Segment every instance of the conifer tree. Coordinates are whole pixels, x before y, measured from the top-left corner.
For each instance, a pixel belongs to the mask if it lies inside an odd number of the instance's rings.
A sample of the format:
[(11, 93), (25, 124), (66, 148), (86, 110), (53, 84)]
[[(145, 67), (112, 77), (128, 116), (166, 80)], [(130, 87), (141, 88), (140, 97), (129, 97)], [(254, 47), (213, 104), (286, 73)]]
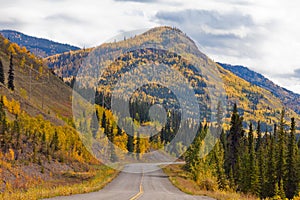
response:
[(104, 128), (106, 128), (106, 116), (105, 111), (103, 111), (101, 123), (101, 126)]
[(13, 57), (11, 53), (10, 62), (8, 74), (8, 88), (12, 90), (13, 92), (15, 87), (14, 84), (14, 70), (13, 61)]
[(261, 128), (260, 121), (258, 121), (256, 133), (257, 133), (257, 140), (255, 148), (256, 153), (258, 150), (259, 150), (262, 143), (262, 137)]
[(266, 143), (268, 135), (266, 129), (265, 139), (263, 142), (260, 126), (260, 121), (258, 121), (257, 130), (257, 135), (256, 150), (256, 154), (258, 169), (258, 182), (259, 194), (261, 198), (266, 198), (267, 196), (265, 175), (266, 171), (266, 165), (265, 158), (267, 149), (265, 147), (267, 144)]
[(140, 153), (141, 155), (141, 146), (140, 148), (141, 142), (140, 134), (141, 133), (137, 132), (137, 136), (136, 149), (136, 156), (137, 160), (140, 160), (141, 156)]
[(127, 150), (129, 154), (132, 154), (134, 150), (134, 142), (133, 144), (134, 140), (134, 137), (133, 136), (128, 134), (127, 137)]
[(41, 143), (41, 147), (40, 152), (42, 153), (46, 153), (47, 151), (47, 142), (46, 144), (47, 140), (46, 142), (46, 136), (45, 132), (43, 132), (42, 137)]
[(276, 193), (276, 188), (275, 190), (276, 185), (278, 190), (278, 183), (276, 177), (277, 177), (276, 170), (276, 150), (277, 132), (277, 127), (275, 123), (274, 128), (274, 132), (272, 137), (270, 134), (270, 138), (267, 151), (268, 151), (267, 156), (268, 157), (266, 165), (266, 179), (265, 188), (266, 196), (271, 197), (273, 197)]
[(236, 103), (234, 105), (233, 112), (231, 117), (230, 128), (227, 141), (227, 151), (225, 161), (225, 170), (227, 175), (229, 176), (231, 170), (231, 172), (236, 182), (238, 181), (238, 172), (239, 174), (237, 167), (239, 163), (238, 163), (240, 147), (241, 138), (243, 137), (244, 132), (242, 124), (243, 122), (243, 118), (239, 116)]
[(253, 132), (252, 123), (250, 123), (249, 130), (249, 134), (248, 138), (249, 142), (249, 167), (247, 171), (248, 171), (249, 175), (249, 189), (248, 191), (253, 194), (257, 194), (258, 190), (258, 177), (256, 161), (255, 154), (255, 150), (254, 137)]
[(286, 133), (284, 127), (285, 129), (285, 123), (284, 118), (285, 114), (285, 110), (283, 109), (281, 113), (279, 129), (278, 137), (277, 156), (278, 160), (277, 165), (277, 180), (278, 182), (284, 179), (286, 171)]
[(5, 84), (5, 80), (4, 69), (3, 64), (1, 58), (0, 61), (0, 83)]
[(98, 112), (97, 109), (94, 116), (92, 116), (91, 124), (90, 125), (93, 137), (96, 138), (98, 129), (99, 127), (99, 119)]
[(216, 169), (218, 184), (219, 189), (221, 190), (225, 190), (227, 188), (228, 184), (226, 177), (225, 171), (224, 168), (224, 151), (223, 146), (221, 142), (218, 142), (215, 146), (214, 152), (214, 156), (216, 161)]
[(291, 124), (289, 137), (288, 142), (287, 164), (287, 172), (285, 182), (285, 187), (286, 197), (290, 199), (292, 199), (296, 193), (299, 182), (299, 180), (297, 172), (297, 148), (295, 135), (296, 131), (295, 118), (291, 118)]

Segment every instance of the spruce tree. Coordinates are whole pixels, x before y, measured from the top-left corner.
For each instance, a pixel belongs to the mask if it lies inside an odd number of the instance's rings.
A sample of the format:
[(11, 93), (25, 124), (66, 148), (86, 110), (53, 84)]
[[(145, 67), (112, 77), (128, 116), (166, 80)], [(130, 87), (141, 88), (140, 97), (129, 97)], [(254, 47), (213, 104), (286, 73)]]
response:
[(5, 146), (7, 145), (6, 142), (6, 134), (7, 130), (6, 121), (6, 114), (4, 109), (3, 100), (3, 96), (1, 96), (0, 105), (0, 150), (5, 150)]
[(260, 126), (260, 121), (258, 122), (257, 131), (256, 130), (257, 134), (256, 151), (256, 155), (258, 168), (258, 180), (259, 184), (258, 185), (259, 191), (259, 195), (261, 198), (265, 198), (267, 197), (266, 184), (265, 176), (266, 170), (266, 165), (265, 158), (267, 149), (265, 147), (268, 140), (268, 133), (266, 129), (265, 138), (263, 142)]
[(138, 131), (137, 136), (136, 151), (136, 156), (137, 160), (140, 160), (141, 156), (141, 146), (140, 148), (141, 142), (140, 134)]
[(275, 194), (276, 196), (276, 186), (278, 191), (278, 183), (276, 179), (277, 176), (276, 171), (276, 150), (277, 132), (277, 127), (275, 123), (274, 128), (274, 133), (272, 137), (270, 134), (270, 138), (267, 151), (268, 151), (267, 155), (266, 172), (266, 179), (265, 188), (266, 196), (269, 197), (273, 197)]
[(285, 117), (285, 110), (283, 109), (281, 113), (279, 129), (278, 137), (277, 156), (278, 160), (277, 165), (277, 180), (279, 184), (279, 181), (284, 179), (286, 171), (286, 133), (284, 128), (285, 126), (284, 115)]
[(90, 126), (93, 137), (96, 138), (98, 129), (99, 127), (99, 119), (98, 112), (96, 109), (95, 115), (92, 116), (92, 118)]
[(0, 83), (5, 84), (5, 82), (4, 69), (3, 64), (1, 58), (0, 60)]
[(132, 154), (134, 150), (134, 137), (131, 135), (127, 134), (127, 148), (128, 154)]
[(258, 150), (259, 150), (262, 142), (262, 137), (261, 128), (260, 121), (258, 121), (256, 133), (257, 133), (257, 140), (255, 148), (256, 153)]
[(256, 163), (255, 152), (254, 136), (253, 133), (252, 123), (250, 123), (249, 130), (248, 142), (249, 144), (249, 169), (247, 170), (249, 174), (249, 189), (248, 191), (253, 194), (257, 194), (258, 190), (258, 172)]
[(215, 145), (214, 154), (216, 165), (216, 170), (217, 176), (218, 186), (220, 190), (224, 190), (228, 187), (228, 183), (227, 181), (225, 172), (224, 167), (224, 151), (223, 146), (221, 142), (219, 142)]
[(292, 199), (295, 195), (297, 190), (298, 184), (299, 183), (297, 171), (297, 150), (296, 139), (295, 135), (296, 131), (295, 118), (291, 118), (291, 124), (289, 137), (288, 142), (287, 164), (287, 172), (285, 180), (285, 187), (286, 197), (290, 199)]
[(238, 113), (237, 106), (238, 105), (234, 104), (233, 112), (231, 117), (230, 128), (227, 141), (227, 150), (225, 162), (225, 170), (227, 175), (229, 176), (231, 170), (231, 172), (235, 181), (238, 181), (238, 163), (240, 147), (241, 138), (243, 137), (244, 132), (242, 122), (243, 124), (243, 119)]
[(11, 53), (10, 62), (8, 74), (8, 88), (12, 90), (13, 92), (15, 87), (14, 84), (14, 70), (13, 61), (13, 57)]
[(106, 128), (106, 115), (104, 110), (102, 116), (101, 126), (104, 128)]

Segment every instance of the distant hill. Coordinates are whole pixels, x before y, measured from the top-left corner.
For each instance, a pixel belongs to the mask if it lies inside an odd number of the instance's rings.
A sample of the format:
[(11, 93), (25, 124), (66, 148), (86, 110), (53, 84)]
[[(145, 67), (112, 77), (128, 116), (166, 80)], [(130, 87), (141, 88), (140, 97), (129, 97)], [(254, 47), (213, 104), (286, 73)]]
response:
[(63, 44), (46, 39), (29, 36), (19, 32), (11, 30), (1, 30), (0, 33), (1, 34), (6, 38), (22, 47), (26, 47), (28, 50), (34, 54), (39, 57), (46, 57), (57, 54), (60, 54), (64, 52), (79, 50), (80, 48), (66, 44)]
[(300, 94), (297, 94), (284, 88), (277, 85), (262, 75), (258, 73), (253, 71), (246, 67), (238, 65), (233, 65), (227, 64), (219, 63), (223, 68), (228, 70), (247, 81), (253, 84), (263, 88), (269, 91), (281, 100), (286, 107), (293, 109), (296, 113), (300, 114)]
[[(264, 130), (268, 123), (268, 129), (271, 130), (272, 124), (278, 121), (281, 109), (286, 106), (287, 101), (275, 95), (272, 89), (254, 84), (247, 80), (238, 76), (214, 62), (201, 52), (198, 49), (192, 40), (185, 35), (182, 31), (173, 29), (169, 27), (159, 27), (150, 30), (142, 34), (126, 40), (112, 43), (106, 43), (96, 48), (92, 53), (97, 53), (114, 51), (118, 51), (129, 47), (132, 49), (139, 49), (143, 46), (147, 45), (150, 41), (157, 48), (153, 49), (141, 49), (141, 52), (137, 51), (131, 53), (125, 54), (116, 60), (116, 64), (114, 64), (109, 68), (107, 77), (102, 77), (102, 81), (86, 79), (90, 85), (97, 84), (105, 86), (101, 88), (97, 88), (100, 92), (104, 90), (109, 93), (111, 86), (116, 82), (116, 78), (127, 71), (133, 66), (141, 62), (152, 63), (155, 56), (164, 59), (169, 56), (175, 60), (162, 61), (165, 63), (171, 62), (173, 67), (180, 69), (187, 78), (195, 81), (200, 87), (196, 86), (194, 90), (199, 91), (199, 99), (205, 99), (205, 92), (204, 95), (202, 85), (206, 91), (205, 84), (213, 85), (217, 82), (210, 82), (204, 77), (199, 77), (190, 64), (179, 56), (170, 54), (164, 51), (157, 51), (156, 49), (166, 49), (164, 41), (175, 40), (170, 42), (176, 43), (176, 51), (181, 53), (187, 58), (200, 64), (209, 70), (213, 65), (217, 65), (223, 81), (228, 101), (227, 107), (229, 112), (235, 102), (237, 102), (239, 108), (239, 112), (244, 116), (245, 120), (254, 122), (260, 120)], [(54, 69), (55, 73), (66, 81), (71, 83), (73, 78), (81, 67), (81, 61), (90, 53), (79, 51), (52, 56), (45, 59), (49, 67)], [(300, 117), (293, 111), (299, 111), (294, 107), (288, 107), (286, 116), (288, 121), (294, 115), (299, 121)], [(281, 89), (283, 97), (286, 90)], [(130, 56), (137, 54), (141, 57)], [(134, 63), (129, 65), (125, 62)]]

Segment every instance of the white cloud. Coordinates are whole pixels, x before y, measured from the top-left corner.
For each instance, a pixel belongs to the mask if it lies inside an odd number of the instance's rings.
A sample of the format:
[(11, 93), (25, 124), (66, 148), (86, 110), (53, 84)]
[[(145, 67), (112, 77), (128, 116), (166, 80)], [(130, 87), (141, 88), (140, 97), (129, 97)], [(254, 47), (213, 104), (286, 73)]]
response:
[[(281, 74), (293, 74), (295, 69), (300, 68), (300, 37), (300, 22), (299, 1), (295, 0), (284, 1), (280, 0), (266, 0), (262, 1), (248, 0), (188, 0), (184, 1), (178, 0), (147, 0), (147, 2), (139, 0), (91, 0), (87, 1), (71, 0), (34, 0), (30, 1), (20, 0), (0, 0), (0, 29), (15, 29), (30, 35), (48, 38), (60, 42), (81, 46), (94, 46), (98, 45), (122, 31), (147, 28), (168, 23), (177, 25), (199, 42), (202, 51), (210, 56), (214, 60), (228, 63), (245, 65), (272, 78), (276, 82), (292, 90), (300, 92), (298, 81), (295, 77), (291, 79)], [(180, 13), (186, 18), (182, 21), (176, 23), (157, 18), (160, 13), (172, 15)], [(197, 16), (183, 14), (187, 10), (197, 10), (208, 11), (201, 19), (199, 25), (199, 11)], [(187, 21), (188, 16), (194, 21)]]

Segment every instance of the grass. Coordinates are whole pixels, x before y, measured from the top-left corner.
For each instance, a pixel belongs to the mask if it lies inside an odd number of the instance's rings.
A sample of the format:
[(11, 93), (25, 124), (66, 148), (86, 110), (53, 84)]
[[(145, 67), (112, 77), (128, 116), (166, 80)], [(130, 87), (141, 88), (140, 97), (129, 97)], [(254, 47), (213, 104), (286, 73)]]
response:
[(182, 169), (183, 165), (181, 164), (177, 164), (175, 165), (169, 165), (163, 168), (163, 170), (169, 177), (169, 179), (173, 185), (180, 189), (181, 191), (191, 195), (199, 195), (208, 196), (214, 198), (218, 200), (257, 200), (258, 198), (252, 196), (234, 192), (230, 191), (222, 191), (218, 190), (214, 191), (209, 191), (201, 189), (199, 187), (196, 182), (191, 179), (187, 172)]
[[(86, 180), (84, 180), (80, 183), (70, 184), (69, 185), (61, 184), (54, 186), (48, 183), (41, 184), (39, 187), (29, 188), (28, 190), (12, 191), (14, 192), (8, 191), (0, 194), (0, 200), (6, 200), (10, 199), (19, 200), (35, 200), (45, 198), (49, 198), (57, 196), (65, 196), (69, 195), (85, 193), (97, 191), (101, 189), (110, 182), (118, 175), (119, 172), (104, 165), (99, 166), (95, 166), (95, 173), (93, 177)], [(69, 174), (69, 177), (78, 177), (87, 176), (86, 174)]]

